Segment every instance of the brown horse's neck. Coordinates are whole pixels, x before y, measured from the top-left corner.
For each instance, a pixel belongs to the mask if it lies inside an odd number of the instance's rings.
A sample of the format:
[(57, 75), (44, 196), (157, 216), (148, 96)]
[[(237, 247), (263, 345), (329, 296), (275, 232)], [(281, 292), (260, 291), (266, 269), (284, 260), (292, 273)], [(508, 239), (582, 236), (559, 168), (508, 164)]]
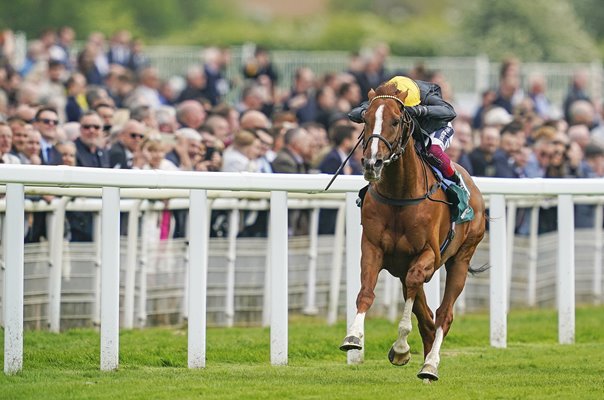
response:
[(415, 151), (413, 138), (411, 139), (399, 159), (384, 168), (382, 172), (382, 177), (376, 184), (376, 188), (380, 194), (388, 198), (399, 199), (416, 198), (424, 195), (427, 189), (424, 175), (425, 173), (422, 161)]

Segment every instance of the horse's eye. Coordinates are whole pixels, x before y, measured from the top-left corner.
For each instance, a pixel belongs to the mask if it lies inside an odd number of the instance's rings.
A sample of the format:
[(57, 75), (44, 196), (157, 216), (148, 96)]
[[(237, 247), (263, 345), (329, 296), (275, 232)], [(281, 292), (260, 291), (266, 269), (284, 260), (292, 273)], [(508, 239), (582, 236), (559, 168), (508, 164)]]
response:
[(393, 121), (392, 124), (394, 127), (398, 126), (399, 124), (399, 120), (397, 119)]

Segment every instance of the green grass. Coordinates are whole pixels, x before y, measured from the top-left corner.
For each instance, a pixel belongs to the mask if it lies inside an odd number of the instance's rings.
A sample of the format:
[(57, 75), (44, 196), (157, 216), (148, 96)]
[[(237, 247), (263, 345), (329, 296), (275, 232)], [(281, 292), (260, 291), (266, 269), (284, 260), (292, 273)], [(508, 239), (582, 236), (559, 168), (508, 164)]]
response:
[(422, 363), (419, 333), (415, 324), (410, 340), (413, 354), (409, 366), (393, 367), (385, 357), (396, 335), (397, 325), (381, 319), (367, 319), (365, 363), (354, 366), (346, 365), (346, 355), (337, 349), (346, 332), (344, 322), (328, 328), (321, 319), (296, 317), (289, 322), (289, 365), (284, 367), (270, 366), (269, 330), (260, 328), (209, 329), (207, 339), (207, 367), (199, 370), (187, 370), (187, 337), (185, 329), (153, 329), (122, 331), (120, 335), (120, 367), (114, 372), (100, 372), (99, 334), (92, 330), (74, 330), (61, 334), (27, 331), (24, 338), (24, 366), (22, 372), (13, 376), (0, 375), (0, 399), (269, 399), (366, 399), (395, 398), (416, 399), (548, 399), (552, 398), (601, 399), (604, 395), (604, 308), (578, 308), (576, 318), (576, 345), (557, 345), (557, 314), (553, 311), (513, 311), (508, 317), (508, 349), (494, 349), (489, 346), (489, 325), (488, 314), (459, 316), (444, 344), (439, 371), (441, 380), (428, 385), (415, 377)]

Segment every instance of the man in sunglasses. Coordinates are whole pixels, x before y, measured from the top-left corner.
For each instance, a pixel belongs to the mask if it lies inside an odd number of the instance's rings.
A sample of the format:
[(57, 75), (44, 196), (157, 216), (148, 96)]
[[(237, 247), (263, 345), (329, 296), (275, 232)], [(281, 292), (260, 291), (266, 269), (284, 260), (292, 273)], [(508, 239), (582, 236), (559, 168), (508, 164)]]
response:
[[(108, 152), (103, 149), (100, 144), (103, 140), (103, 122), (100, 116), (94, 111), (86, 111), (80, 118), (80, 136), (75, 140), (76, 150), (76, 166), (83, 167), (108, 168), (109, 164)], [(93, 214), (89, 212), (74, 211), (66, 212), (66, 217), (70, 226), (71, 241), (76, 242), (90, 242), (93, 238)]]
[(42, 107), (36, 113), (33, 124), (36, 130), (37, 130), (41, 133), (40, 150), (40, 158), (43, 165), (59, 165), (62, 161), (61, 155), (55, 146), (57, 142), (57, 129), (59, 122), (57, 110), (51, 107)]
[(96, 167), (109, 168), (109, 160), (108, 153), (101, 147), (103, 131), (102, 133), (103, 122), (100, 116), (95, 111), (89, 111), (84, 113), (80, 119), (80, 136), (75, 140), (76, 148), (76, 165), (86, 167)]
[(119, 134), (118, 139), (111, 147), (109, 151), (109, 160), (111, 168), (127, 169), (131, 169), (133, 165), (133, 160), (134, 154), (140, 145), (144, 138), (144, 132), (145, 128), (144, 124), (134, 119), (129, 119), (124, 125)]

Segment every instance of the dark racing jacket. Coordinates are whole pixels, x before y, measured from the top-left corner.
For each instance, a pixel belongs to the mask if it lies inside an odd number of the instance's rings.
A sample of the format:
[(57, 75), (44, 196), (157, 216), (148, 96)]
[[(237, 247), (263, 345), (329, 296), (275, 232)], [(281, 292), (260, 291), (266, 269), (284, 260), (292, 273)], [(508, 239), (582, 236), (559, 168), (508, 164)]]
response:
[(417, 116), (416, 120), (424, 131), (429, 134), (445, 126), (456, 117), (456, 113), (452, 105), (447, 102), (442, 98), (442, 94), (440, 86), (436, 84), (424, 81), (416, 80), (420, 91), (420, 103), (417, 107), (426, 107), (425, 115)]

